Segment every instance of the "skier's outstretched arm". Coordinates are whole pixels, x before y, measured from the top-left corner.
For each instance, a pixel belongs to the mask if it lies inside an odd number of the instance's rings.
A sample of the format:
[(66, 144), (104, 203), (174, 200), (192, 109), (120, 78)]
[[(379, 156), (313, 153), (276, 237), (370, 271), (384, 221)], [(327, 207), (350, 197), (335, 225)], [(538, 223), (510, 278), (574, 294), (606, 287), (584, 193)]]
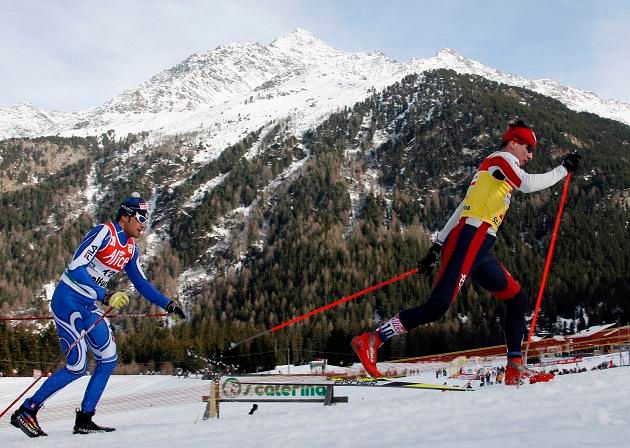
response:
[(171, 299), (162, 294), (147, 278), (140, 265), (138, 245), (136, 245), (133, 256), (129, 262), (124, 268), (126, 273), (134, 286), (143, 297), (164, 309), (166, 309)]

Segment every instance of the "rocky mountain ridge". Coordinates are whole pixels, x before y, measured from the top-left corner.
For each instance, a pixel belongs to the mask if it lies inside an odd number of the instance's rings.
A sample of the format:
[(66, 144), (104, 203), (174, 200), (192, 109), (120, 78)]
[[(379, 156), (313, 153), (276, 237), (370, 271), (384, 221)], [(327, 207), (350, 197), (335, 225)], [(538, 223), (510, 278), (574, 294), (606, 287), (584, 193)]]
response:
[(71, 113), (43, 111), (32, 105), (23, 104), (0, 110), (0, 138), (41, 136), (45, 135), (76, 136), (99, 135), (113, 128), (118, 136), (149, 131), (156, 142), (166, 136), (194, 133), (210, 148), (199, 160), (212, 160), (227, 146), (236, 143), (248, 133), (275, 120), (289, 118), (296, 134), (315, 127), (334, 111), (351, 105), (411, 74), (444, 68), (463, 74), (474, 74), (494, 81), (528, 89), (557, 99), (573, 110), (589, 112), (630, 124), (630, 104), (600, 99), (593, 93), (562, 85), (552, 80), (529, 80), (523, 77), (504, 73), (464, 57), (449, 49), (442, 49), (433, 58), (413, 59), (406, 63), (400, 63), (379, 52), (348, 53), (331, 47), (306, 30), (297, 29), (265, 45), (255, 42), (231, 43), (206, 52), (193, 54), (180, 63), (159, 73), (140, 85), (129, 89), (98, 107)]

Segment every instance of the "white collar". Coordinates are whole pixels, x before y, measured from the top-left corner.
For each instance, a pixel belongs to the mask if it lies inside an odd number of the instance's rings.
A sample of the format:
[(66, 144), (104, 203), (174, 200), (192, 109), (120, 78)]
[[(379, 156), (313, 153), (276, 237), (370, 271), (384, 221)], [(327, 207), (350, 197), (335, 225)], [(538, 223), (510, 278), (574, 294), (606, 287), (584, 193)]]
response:
[(495, 154), (498, 156), (500, 156), (509, 161), (516, 163), (516, 165), (520, 167), (520, 162), (518, 158), (514, 155), (508, 152), (504, 151), (497, 151)]

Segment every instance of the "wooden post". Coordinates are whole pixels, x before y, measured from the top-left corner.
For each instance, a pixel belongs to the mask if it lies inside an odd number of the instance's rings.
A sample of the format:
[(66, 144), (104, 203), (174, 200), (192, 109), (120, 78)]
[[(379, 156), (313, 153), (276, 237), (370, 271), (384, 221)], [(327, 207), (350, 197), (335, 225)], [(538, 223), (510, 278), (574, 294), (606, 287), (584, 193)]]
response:
[(211, 388), (214, 390), (211, 390), (213, 399), (212, 402), (213, 405), (211, 409), (211, 416), (218, 419), (220, 416), (220, 409), (219, 402), (220, 404), (219, 395), (219, 385), (220, 377), (217, 377), (212, 383)]
[(210, 418), (219, 418), (219, 379), (211, 380), (210, 387), (210, 393), (207, 400), (206, 409), (204, 413), (203, 419), (206, 420)]
[(324, 405), (327, 406), (331, 406), (333, 403), (334, 386), (332, 385), (327, 385), (327, 391), (326, 396), (324, 400)]

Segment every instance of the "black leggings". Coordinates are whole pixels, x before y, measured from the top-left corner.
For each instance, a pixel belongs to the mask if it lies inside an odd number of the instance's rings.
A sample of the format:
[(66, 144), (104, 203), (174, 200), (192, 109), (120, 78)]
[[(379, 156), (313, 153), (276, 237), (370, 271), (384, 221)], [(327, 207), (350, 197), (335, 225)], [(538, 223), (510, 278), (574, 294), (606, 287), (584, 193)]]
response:
[(504, 333), (509, 357), (517, 357), (521, 355), (521, 346), (525, 332), (524, 317), (529, 309), (529, 300), (519, 284), (496, 258), (491, 250), (496, 238), (486, 232), (490, 225), (483, 223), (479, 228), (466, 224), (462, 220), (450, 233), (442, 249), (440, 270), (432, 291), (427, 302), (420, 306), (399, 312), (400, 321), (407, 331), (423, 324), (435, 321), (443, 316), (455, 299), (468, 275), (478, 284), (499, 299), (505, 301), (507, 308), (504, 324)]

